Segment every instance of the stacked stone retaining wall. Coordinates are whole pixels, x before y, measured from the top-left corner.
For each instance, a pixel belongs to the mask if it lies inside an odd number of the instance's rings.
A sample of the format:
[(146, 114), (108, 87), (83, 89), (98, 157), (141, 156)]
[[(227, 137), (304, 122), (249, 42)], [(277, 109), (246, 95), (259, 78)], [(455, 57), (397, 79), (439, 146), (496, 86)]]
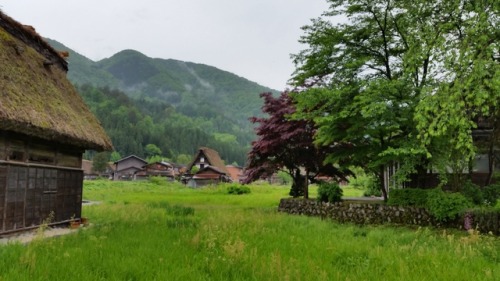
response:
[(433, 226), (461, 227), (459, 221), (450, 222), (445, 225), (439, 222), (423, 208), (395, 206), (390, 206), (379, 203), (366, 202), (351, 202), (347, 201), (335, 203), (325, 203), (312, 200), (286, 198), (281, 199), (278, 210), (285, 213), (312, 216), (318, 216), (324, 218), (328, 218), (342, 223), (347, 222), (358, 224), (382, 224), (386, 223), (406, 225)]

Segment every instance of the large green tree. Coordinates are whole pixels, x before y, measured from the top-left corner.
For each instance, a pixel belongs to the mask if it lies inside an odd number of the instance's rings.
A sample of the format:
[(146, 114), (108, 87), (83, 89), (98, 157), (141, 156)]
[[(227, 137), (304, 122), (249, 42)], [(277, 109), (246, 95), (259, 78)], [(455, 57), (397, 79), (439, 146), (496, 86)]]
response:
[[(440, 75), (435, 78), (436, 82), (423, 88), (423, 97), (418, 107), (416, 117), (421, 138), (428, 149), (429, 156), (437, 160), (450, 159), (454, 161), (439, 161), (441, 170), (451, 167), (455, 169), (455, 175), (461, 175), (465, 167), (469, 166), (476, 152), (488, 154), (490, 159), (490, 175), (484, 184), (490, 183), (493, 168), (494, 157), (492, 157), (498, 138), (500, 87), (500, 2), (491, 0), (482, 0), (478, 1), (446, 1), (440, 4), (443, 21), (441, 28), (441, 41), (433, 56), (437, 62)], [(474, 130), (482, 123), (488, 123), (484, 129), (491, 131), (487, 138), (483, 135), (474, 139)], [(457, 176), (452, 184), (456, 186), (462, 179)], [(430, 144), (444, 141), (444, 145), (434, 146)]]
[[(445, 163), (442, 167), (450, 164), (450, 149), (472, 148), (470, 132), (474, 124), (469, 106), (487, 115), (491, 105), (496, 104), (496, 98), (489, 98), (498, 85), (498, 42), (493, 39), (498, 37), (498, 4), (494, 1), (457, 1), (330, 0), (330, 9), (303, 29), (305, 33), (299, 41), (309, 47), (293, 56), (296, 68), (292, 81), (296, 87), (299, 116), (314, 120), (317, 126), (316, 143), (325, 146), (344, 144), (344, 150), (330, 155), (329, 162), (349, 161), (353, 165), (363, 167), (367, 172), (377, 175), (383, 193), (386, 198), (384, 169), (396, 163), (400, 165), (396, 178), (401, 182), (411, 173), (423, 174), (431, 163)], [(446, 89), (454, 88), (454, 95)], [(455, 159), (463, 159), (463, 154)]]

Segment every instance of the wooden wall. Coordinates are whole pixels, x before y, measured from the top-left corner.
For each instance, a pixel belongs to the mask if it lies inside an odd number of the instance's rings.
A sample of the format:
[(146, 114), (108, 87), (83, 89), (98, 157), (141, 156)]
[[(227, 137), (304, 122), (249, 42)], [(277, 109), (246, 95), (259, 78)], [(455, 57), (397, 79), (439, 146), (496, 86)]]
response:
[(48, 218), (52, 217), (52, 222), (60, 222), (68, 220), (72, 218), (81, 218), (81, 212), (83, 176), (83, 171), (23, 166), (7, 164), (0, 164), (0, 233), (39, 225)]
[(50, 217), (50, 223), (64, 222), (73, 218), (81, 218), (83, 175), (81, 168), (81, 150), (37, 140), (32, 138), (26, 138), (13, 134), (7, 134), (0, 131), (0, 234), (37, 226), (41, 224)]

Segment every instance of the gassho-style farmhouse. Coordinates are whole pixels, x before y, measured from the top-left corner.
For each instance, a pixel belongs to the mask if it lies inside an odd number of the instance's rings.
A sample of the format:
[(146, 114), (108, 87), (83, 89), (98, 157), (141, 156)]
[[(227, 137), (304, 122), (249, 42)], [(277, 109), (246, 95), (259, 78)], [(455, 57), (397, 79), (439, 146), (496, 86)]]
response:
[(89, 110), (66, 76), (68, 68), (64, 53), (57, 52), (38, 35), (32, 27), (23, 25), (4, 14), (0, 10), (0, 234), (33, 228), (38, 226), (50, 217), (50, 223), (58, 224), (81, 218), (83, 176), (82, 165), (82, 154), (87, 148), (99, 151), (112, 150), (112, 143), (97, 119)]

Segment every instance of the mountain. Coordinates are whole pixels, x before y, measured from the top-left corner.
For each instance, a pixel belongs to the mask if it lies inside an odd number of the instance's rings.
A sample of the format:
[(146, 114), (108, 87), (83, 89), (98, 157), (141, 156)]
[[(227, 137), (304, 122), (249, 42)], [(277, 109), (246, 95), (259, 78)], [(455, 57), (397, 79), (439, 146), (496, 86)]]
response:
[(145, 146), (151, 143), (160, 147), (164, 155), (174, 160), (179, 155), (191, 154), (200, 146), (210, 146), (218, 151), (226, 162), (244, 164), (250, 143), (254, 138), (253, 125), (248, 121), (249, 117), (261, 115), (262, 101), (258, 95), (263, 92), (277, 92), (273, 90), (226, 71), (211, 66), (170, 59), (151, 58), (135, 50), (124, 50), (110, 57), (96, 62), (72, 50), (59, 42), (46, 39), (56, 49), (70, 52), (68, 60), (69, 68), (68, 77), (77, 87), (90, 108), (97, 116), (112, 139), (116, 151), (122, 155), (135, 154), (142, 157), (146, 156)]
[(124, 50), (108, 58), (95, 62), (85, 57), (56, 41), (48, 39), (49, 43), (55, 48), (61, 50), (66, 50), (70, 52), (68, 78), (75, 84), (90, 84), (96, 86), (114, 88), (121, 90), (132, 98), (166, 102), (172, 105), (179, 111), (189, 116), (202, 117), (221, 115), (234, 120), (241, 126), (249, 127), (248, 117), (260, 115), (262, 102), (258, 95), (263, 92), (278, 92), (228, 72), (211, 66), (171, 59), (151, 58), (135, 50)]

